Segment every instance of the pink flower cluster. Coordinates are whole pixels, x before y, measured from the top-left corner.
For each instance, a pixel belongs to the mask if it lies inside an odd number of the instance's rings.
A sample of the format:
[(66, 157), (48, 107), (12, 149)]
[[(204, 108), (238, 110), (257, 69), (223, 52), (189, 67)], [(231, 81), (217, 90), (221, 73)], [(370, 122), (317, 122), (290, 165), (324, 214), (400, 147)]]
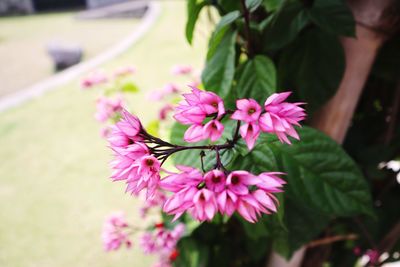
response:
[(130, 229), (129, 225), (126, 220), (124, 214), (122, 212), (118, 212), (111, 214), (109, 218), (108, 217), (103, 226), (102, 237), (105, 251), (110, 251), (119, 249), (122, 245), (126, 245), (127, 248), (130, 248), (132, 244), (131, 240), (129, 239)]
[[(281, 142), (290, 143), (288, 136), (299, 138), (294, 126), (305, 118), (304, 110), (299, 106), (303, 103), (290, 103), (285, 101), (290, 93), (275, 93), (266, 99), (263, 109), (254, 99), (241, 99), (236, 102), (237, 109), (233, 111), (226, 110), (222, 99), (214, 93), (192, 88), (191, 93), (184, 94), (184, 100), (178, 105), (174, 116), (177, 121), (189, 126), (183, 137), (188, 142), (194, 142), (206, 139), (217, 141), (221, 136), (224, 129), (223, 120), (228, 114), (232, 120), (238, 121), (233, 140), (227, 140), (225, 144), (215, 145), (182, 146), (169, 143), (146, 132), (138, 118), (122, 109), (122, 118), (112, 129), (108, 140), (114, 153), (114, 159), (111, 163), (113, 171), (111, 178), (115, 181), (125, 181), (127, 185), (126, 191), (136, 195), (145, 190), (149, 207), (158, 204), (163, 206), (163, 211), (169, 214), (175, 215), (175, 220), (186, 212), (199, 221), (210, 221), (218, 213), (229, 216), (236, 212), (248, 221), (254, 223), (263, 214), (269, 214), (277, 211), (278, 201), (274, 194), (282, 191), (285, 183), (280, 177), (283, 173), (275, 172), (264, 172), (257, 175), (243, 170), (236, 170), (228, 171), (221, 162), (219, 151), (233, 148), (241, 135), (251, 151), (261, 131), (276, 134)], [(202, 172), (189, 166), (177, 166), (179, 172), (174, 173), (164, 170), (168, 175), (162, 179), (160, 174), (161, 166), (169, 156), (177, 152), (191, 149), (214, 150), (216, 154), (216, 163), (214, 169)], [(167, 194), (161, 199), (157, 199), (159, 190), (165, 190)]]
[(82, 89), (88, 89), (101, 84), (107, 83), (109, 79), (108, 78), (103, 71), (96, 71), (89, 74), (84, 78), (82, 79), (81, 84)]
[(181, 64), (183, 65), (176, 65), (171, 68), (171, 73), (174, 75), (185, 75), (189, 74), (193, 72), (193, 68), (189, 65), (185, 65)]
[[(190, 126), (185, 133), (184, 140), (188, 142), (197, 142), (208, 138), (213, 142), (218, 140), (221, 136), (225, 126), (219, 121), (225, 113), (224, 103), (220, 97), (214, 93), (200, 90), (192, 86), (192, 93), (183, 94), (185, 99), (179, 103), (179, 104), (176, 108), (174, 118), (182, 124)], [(207, 117), (214, 117), (207, 122), (205, 122)]]
[(152, 198), (156, 191), (160, 178), (160, 170), (161, 164), (157, 158), (150, 154), (149, 148), (142, 142), (142, 138), (140, 136), (142, 129), (141, 123), (138, 118), (134, 116), (125, 110), (123, 110), (122, 113), (123, 118), (113, 127), (109, 138), (108, 139), (110, 145), (114, 152), (114, 160), (110, 163), (114, 171), (111, 176), (114, 181), (126, 180), (127, 186), (126, 191), (136, 195), (145, 188), (147, 191), (147, 198)]
[(282, 188), (285, 182), (277, 176), (283, 173), (273, 172), (265, 172), (258, 175), (254, 175), (246, 171), (239, 170), (230, 172), (227, 176), (223, 171), (216, 169), (208, 172), (203, 175), (200, 171), (194, 168), (186, 166), (177, 166), (180, 171), (179, 173), (173, 173), (161, 180), (160, 185), (163, 189), (175, 193), (168, 198), (164, 205), (163, 209), (166, 213), (175, 215), (174, 220), (181, 216), (184, 212), (188, 212), (196, 219), (201, 221), (210, 220), (214, 217), (217, 212), (221, 214), (230, 216), (236, 211), (249, 222), (256, 222), (261, 213), (269, 214), (276, 211), (277, 200), (273, 193), (282, 192)]
[(155, 231), (150, 232), (150, 231), (144, 233), (141, 238), (140, 243), (143, 250), (146, 254), (159, 254), (159, 261), (154, 266), (172, 266), (171, 263), (175, 260), (178, 255), (176, 248), (177, 243), (184, 233), (185, 231), (185, 225), (180, 223), (175, 226), (172, 230), (165, 228), (163, 224), (157, 224)]
[[(254, 99), (239, 99), (236, 103), (237, 108), (232, 114), (231, 119), (240, 121), (244, 123), (240, 128), (240, 133), (250, 150), (254, 147), (255, 143), (261, 132), (273, 133), (277, 135), (280, 141), (290, 144), (291, 143), (287, 136), (288, 135), (299, 140), (299, 137), (293, 125), (300, 126), (299, 121), (304, 120), (305, 116), (304, 109), (300, 107), (301, 103), (290, 103), (285, 101), (291, 92), (285, 92), (283, 93), (276, 93), (272, 95), (265, 101), (264, 110), (261, 107)], [(188, 142), (195, 142), (209, 138), (213, 141), (219, 140), (223, 132), (224, 127), (221, 121), (227, 113), (224, 108), (224, 104), (221, 98), (215, 94), (211, 92), (202, 91), (196, 88), (192, 88), (192, 93), (188, 94), (184, 94), (184, 99), (176, 109), (174, 118), (181, 123), (190, 126), (185, 133), (184, 139)], [(207, 118), (213, 118), (207, 122)]]
[(114, 74), (113, 74), (115, 78), (121, 77), (125, 77), (129, 75), (135, 74), (136, 72), (137, 71), (135, 66), (123, 66), (125, 67), (121, 67), (115, 70)]
[(162, 190), (156, 190), (156, 191), (153, 197), (145, 201), (143, 206), (140, 209), (140, 214), (142, 218), (145, 218), (149, 212), (150, 209), (156, 207), (162, 207), (166, 200), (168, 198)]
[(159, 90), (152, 91), (149, 95), (148, 97), (150, 100), (157, 101), (163, 100), (165, 97), (176, 94), (180, 92), (179, 86), (173, 83), (169, 83)]
[(97, 99), (96, 104), (96, 108), (97, 110), (95, 114), (95, 119), (99, 121), (100, 122), (105, 122), (110, 119), (112, 118), (121, 112), (123, 108), (122, 105), (123, 105), (123, 101), (121, 97), (115, 98), (117, 99), (112, 99), (102, 96)]

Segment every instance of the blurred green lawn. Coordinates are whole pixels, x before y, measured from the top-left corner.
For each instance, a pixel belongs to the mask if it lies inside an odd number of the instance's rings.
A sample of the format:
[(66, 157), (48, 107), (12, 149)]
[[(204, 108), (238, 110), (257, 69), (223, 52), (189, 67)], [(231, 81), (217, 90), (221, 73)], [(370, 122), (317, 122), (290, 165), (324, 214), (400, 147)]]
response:
[[(29, 102), (20, 107), (0, 113), (0, 266), (15, 267), (25, 267), (36, 266), (41, 267), (120, 266), (142, 267), (149, 266), (153, 259), (142, 255), (136, 242), (133, 250), (122, 250), (115, 253), (103, 253), (100, 235), (103, 220), (112, 210), (125, 210), (131, 222), (143, 226), (143, 222), (138, 215), (139, 202), (128, 195), (124, 195), (124, 185), (120, 183), (112, 183), (108, 178), (110, 171), (106, 163), (110, 160), (110, 151), (106, 148), (106, 144), (99, 136), (100, 125), (93, 119), (96, 91), (81, 91), (77, 81)], [(206, 42), (204, 37), (198, 36), (195, 46), (191, 48), (184, 39), (184, 27), (186, 16), (184, 0), (174, 2), (162, 2), (162, 13), (158, 21), (139, 43), (127, 52), (106, 65), (104, 69), (112, 69), (118, 66), (133, 64), (138, 67), (137, 82), (143, 90), (128, 104), (145, 122), (155, 118), (157, 106), (145, 99), (146, 93), (174, 79), (169, 72), (172, 64), (179, 63), (188, 63), (198, 67), (202, 66)]]
[(53, 64), (46, 51), (46, 47), (48, 43), (53, 41), (79, 44), (82, 48), (84, 52), (84, 58), (88, 59), (114, 44), (116, 40), (120, 40), (134, 29), (138, 22), (138, 19), (124, 19), (80, 20), (74, 18), (75, 14), (69, 12), (55, 13), (41, 14), (29, 16), (7, 17), (0, 18), (0, 78), (1, 82), (0, 91), (0, 96), (7, 94), (19, 89), (22, 89), (53, 74)]

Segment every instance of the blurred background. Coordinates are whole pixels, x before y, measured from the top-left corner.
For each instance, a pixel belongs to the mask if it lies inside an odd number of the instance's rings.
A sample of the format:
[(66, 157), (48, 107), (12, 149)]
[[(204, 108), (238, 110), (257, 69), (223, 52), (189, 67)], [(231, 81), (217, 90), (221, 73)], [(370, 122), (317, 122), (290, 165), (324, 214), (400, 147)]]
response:
[[(186, 1), (158, 1), (151, 5), (145, 1), (105, 0), (0, 0), (0, 7), (0, 134), (0, 266), (38, 266), (42, 267), (83, 266), (149, 266), (153, 259), (142, 254), (136, 243), (131, 251), (123, 249), (112, 253), (104, 253), (100, 236), (103, 221), (109, 213), (115, 210), (124, 210), (131, 223), (138, 225), (145, 224), (138, 215), (139, 201), (124, 193), (123, 185), (110, 183), (108, 162), (111, 158), (106, 142), (98, 135), (101, 127), (94, 119), (96, 90), (81, 91), (80, 79), (93, 69), (113, 70), (120, 66), (135, 65), (137, 69), (134, 79), (140, 90), (129, 102), (129, 106), (145, 123), (155, 118), (158, 106), (148, 104), (146, 96), (150, 91), (174, 79), (170, 72), (171, 66), (177, 63), (189, 64), (198, 68), (202, 66), (206, 45), (206, 37), (199, 36), (193, 46), (189, 46), (184, 38), (184, 27), (186, 19)], [(123, 43), (126, 49), (119, 49), (119, 53), (99, 61), (97, 59)], [(85, 68), (76, 68), (77, 64), (92, 61), (96, 63)], [(141, 36), (134, 42), (126, 41), (140, 30)], [(71, 66), (68, 77), (60, 77), (61, 71)], [(38, 96), (26, 101), (26, 90)]]

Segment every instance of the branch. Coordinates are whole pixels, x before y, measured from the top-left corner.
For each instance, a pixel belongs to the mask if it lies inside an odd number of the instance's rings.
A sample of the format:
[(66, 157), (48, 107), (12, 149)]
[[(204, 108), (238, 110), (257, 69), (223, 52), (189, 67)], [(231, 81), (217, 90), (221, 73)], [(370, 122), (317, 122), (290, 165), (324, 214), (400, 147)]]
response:
[(378, 250), (380, 253), (384, 253), (385, 252), (390, 251), (400, 238), (400, 221), (398, 221), (393, 227), (385, 236), (380, 242), (378, 246)]
[(349, 234), (347, 235), (340, 235), (332, 236), (316, 240), (312, 241), (311, 242), (307, 244), (307, 248), (311, 248), (323, 245), (325, 245), (340, 241), (347, 240), (354, 240), (358, 238), (359, 237), (355, 234)]
[(243, 15), (245, 20), (245, 33), (247, 41), (247, 49), (248, 55), (251, 59), (254, 55), (253, 50), (251, 38), (250, 21), (250, 13), (246, 6), (245, 1), (246, 0), (240, 0), (243, 11)]

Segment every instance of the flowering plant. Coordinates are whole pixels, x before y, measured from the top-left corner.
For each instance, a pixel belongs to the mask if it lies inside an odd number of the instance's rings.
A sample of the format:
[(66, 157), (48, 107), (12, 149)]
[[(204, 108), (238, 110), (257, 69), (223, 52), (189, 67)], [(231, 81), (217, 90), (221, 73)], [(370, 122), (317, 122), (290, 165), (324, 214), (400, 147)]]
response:
[[(188, 65), (174, 66), (173, 74), (187, 76), (191, 91), (171, 83), (152, 96), (153, 99), (173, 98), (159, 112), (159, 120), (172, 123), (166, 126), (169, 137), (165, 138), (151, 127), (145, 127), (137, 117), (124, 108), (130, 106), (122, 101), (107, 104), (116, 115), (107, 139), (113, 152), (112, 179), (126, 183), (126, 191), (134, 195), (145, 194), (142, 216), (157, 206), (161, 209), (161, 217), (147, 229), (140, 242), (145, 252), (159, 254), (158, 266), (265, 266), (265, 261), (277, 253), (289, 260), (296, 251), (307, 252), (303, 266), (320, 266), (327, 261), (332, 266), (352, 266), (362, 257), (361, 264), (375, 266), (394, 259), (399, 229), (394, 222), (400, 213), (389, 204), (398, 202), (398, 187), (393, 186), (394, 175), (377, 168), (378, 164), (393, 159), (398, 148), (398, 118), (392, 114), (398, 102), (388, 105), (392, 91), (380, 94), (371, 88), (356, 111), (353, 122), (343, 147), (329, 137), (310, 126), (312, 120), (318, 117), (319, 108), (335, 94), (344, 73), (345, 58), (338, 36), (355, 36), (355, 25), (353, 16), (346, 4), (338, 0), (293, 1), (251, 0), (232, 1), (188, 0), (188, 21), (186, 27), (186, 36), (190, 44), (194, 39), (194, 30), (203, 10), (208, 10), (210, 22), (219, 20), (210, 38), (205, 66), (199, 79)], [(131, 244), (130, 234), (138, 230), (126, 221), (114, 220), (112, 216), (106, 223), (103, 239), (108, 250)], [(377, 67), (371, 78), (391, 76)], [(178, 104), (175, 99), (180, 93), (183, 97)], [(390, 128), (384, 123), (391, 115)], [(388, 234), (386, 229), (389, 225), (395, 227)], [(378, 129), (371, 130), (370, 119)], [(92, 85), (102, 80), (95, 76)], [(105, 112), (96, 117), (111, 117)], [(382, 144), (382, 135), (389, 136), (386, 141)], [(293, 92), (279, 91), (289, 87)], [(168, 114), (173, 113), (173, 120)]]

